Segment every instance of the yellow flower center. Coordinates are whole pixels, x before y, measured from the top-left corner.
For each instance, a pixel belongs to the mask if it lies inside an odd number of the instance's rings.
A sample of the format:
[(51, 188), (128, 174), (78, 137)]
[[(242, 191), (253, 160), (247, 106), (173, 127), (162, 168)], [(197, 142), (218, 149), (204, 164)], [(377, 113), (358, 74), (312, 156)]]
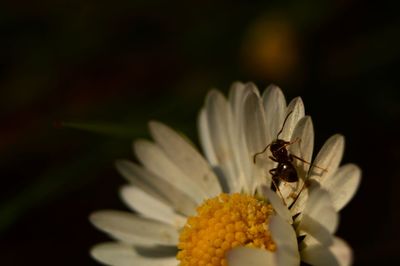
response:
[(275, 251), (276, 246), (272, 239), (268, 226), (268, 221), (270, 216), (273, 212), (272, 206), (264, 201), (252, 196), (237, 193), (229, 195), (223, 193), (216, 197), (205, 201), (202, 205), (197, 208), (197, 216), (189, 217), (180, 235), (177, 258), (181, 262), (179, 266), (195, 266), (199, 265), (210, 266), (223, 266), (228, 265), (225, 256), (227, 251), (237, 246), (244, 246), (260, 248)]

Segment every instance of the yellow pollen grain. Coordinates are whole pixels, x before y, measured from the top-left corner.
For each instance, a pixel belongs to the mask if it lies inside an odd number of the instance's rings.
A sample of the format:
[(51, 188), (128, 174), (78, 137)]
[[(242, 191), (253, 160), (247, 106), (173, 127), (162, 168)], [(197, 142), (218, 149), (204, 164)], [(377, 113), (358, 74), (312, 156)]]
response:
[(214, 198), (206, 200), (202, 205), (197, 208), (197, 216), (189, 217), (180, 235), (178, 247), (179, 251), (176, 258), (180, 261), (180, 266), (196, 266), (200, 265), (227, 266), (226, 253), (231, 249), (238, 246), (245, 246), (266, 249), (272, 251), (276, 251), (276, 246), (272, 239), (268, 228), (269, 218), (273, 212), (272, 206), (264, 201), (248, 195), (237, 193), (230, 195), (223, 193)]

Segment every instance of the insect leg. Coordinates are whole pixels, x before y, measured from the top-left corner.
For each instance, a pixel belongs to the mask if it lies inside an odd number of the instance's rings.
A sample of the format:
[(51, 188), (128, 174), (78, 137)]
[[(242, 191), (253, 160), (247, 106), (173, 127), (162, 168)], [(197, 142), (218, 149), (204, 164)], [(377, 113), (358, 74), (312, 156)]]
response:
[(276, 160), (273, 156), (269, 156), (269, 157), (272, 161), (280, 163), (277, 161), (279, 160)]
[[(272, 178), (272, 182), (276, 188), (276, 190), (277, 190), (279, 194), (282, 199), (283, 202), (286, 207), (287, 205), (283, 196), (277, 184), (274, 179), (274, 175)], [(272, 169), (270, 170), (274, 170), (276, 169)]]
[(269, 172), (272, 176), (274, 176), (277, 170), (277, 168), (272, 168), (274, 169), (270, 169)]
[(315, 167), (324, 171), (325, 172), (327, 172), (327, 169), (320, 167), (309, 162), (303, 159), (302, 158), (292, 154), (290, 154), (290, 156), (296, 159), (308, 164), (313, 167)]

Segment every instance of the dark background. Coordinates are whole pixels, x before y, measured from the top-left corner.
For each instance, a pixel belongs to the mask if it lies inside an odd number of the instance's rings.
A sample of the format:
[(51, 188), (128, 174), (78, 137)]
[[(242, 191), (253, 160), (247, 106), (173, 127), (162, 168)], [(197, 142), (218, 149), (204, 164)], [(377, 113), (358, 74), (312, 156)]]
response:
[(87, 217), (94, 210), (110, 208), (125, 209), (118, 196), (118, 188), (125, 182), (114, 170), (113, 161), (118, 158), (132, 158), (131, 142), (134, 138), (147, 137), (147, 120), (158, 119), (178, 129), (197, 142), (196, 124), (197, 114), (210, 87), (217, 87), (226, 93), (234, 80), (253, 81), (262, 89), (271, 82), (280, 85), (289, 100), (300, 95), (304, 100), (307, 114), (312, 114), (316, 135), (317, 150), (330, 135), (339, 132), (346, 136), (346, 150), (343, 162), (356, 162), (363, 170), (363, 179), (356, 198), (342, 211), (339, 235), (346, 239), (354, 249), (356, 265), (386, 265), (400, 263), (398, 254), (400, 166), (400, 118), (400, 21), (397, 7), (388, 3), (367, 4), (363, 1), (226, 1), (157, 1), (153, 0), (75, 1), (14, 1), (0, 6), (0, 218), (0, 256), (2, 265), (97, 265), (87, 254), (91, 245), (109, 239), (89, 224)]

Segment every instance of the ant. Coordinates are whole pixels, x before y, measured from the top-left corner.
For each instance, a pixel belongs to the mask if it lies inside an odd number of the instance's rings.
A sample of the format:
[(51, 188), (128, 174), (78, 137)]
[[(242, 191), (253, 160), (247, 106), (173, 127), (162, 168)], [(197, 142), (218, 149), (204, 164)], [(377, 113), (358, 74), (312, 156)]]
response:
[[(291, 115), (293, 111), (290, 111), (287, 115), (283, 123), (282, 127), (278, 133), (276, 139), (269, 144), (260, 152), (254, 154), (253, 158), (253, 162), (256, 163), (256, 157), (266, 152), (269, 147), (272, 154), (273, 155), (268, 157), (273, 161), (278, 163), (277, 167), (269, 170), (269, 173), (272, 175), (273, 191), (278, 191), (283, 200), (285, 205), (286, 205), (283, 195), (279, 189), (279, 185), (281, 181), (292, 183), (299, 181), (299, 177), (296, 169), (293, 164), (293, 160), (296, 159), (311, 165), (311, 163), (293, 154), (289, 153), (286, 147), (295, 143), (301, 141), (300, 138), (297, 138), (292, 142), (279, 139), (279, 136), (282, 132), (289, 116)], [(327, 170), (320, 167), (314, 165), (314, 166), (327, 172)], [(303, 185), (302, 190), (304, 186), (304, 183)]]

